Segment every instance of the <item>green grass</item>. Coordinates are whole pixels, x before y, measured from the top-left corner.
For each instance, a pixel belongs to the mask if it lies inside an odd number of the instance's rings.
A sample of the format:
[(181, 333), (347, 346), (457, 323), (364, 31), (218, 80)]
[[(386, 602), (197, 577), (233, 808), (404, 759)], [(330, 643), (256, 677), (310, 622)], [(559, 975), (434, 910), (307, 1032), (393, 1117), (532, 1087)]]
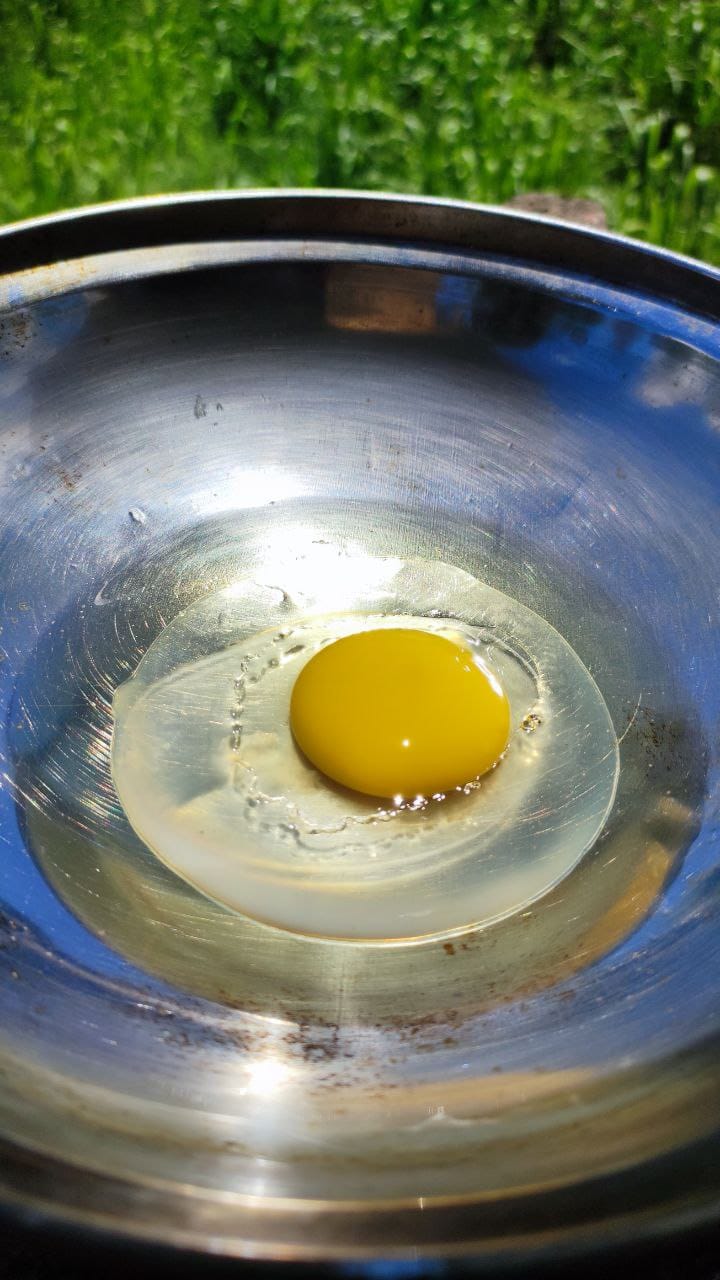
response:
[(720, 4), (715, 0), (362, 0), (0, 0), (0, 221), (82, 203), (167, 190), (258, 185), (337, 186), (415, 192), (497, 202), (530, 190), (598, 197), (616, 229), (718, 262), (720, 258)]

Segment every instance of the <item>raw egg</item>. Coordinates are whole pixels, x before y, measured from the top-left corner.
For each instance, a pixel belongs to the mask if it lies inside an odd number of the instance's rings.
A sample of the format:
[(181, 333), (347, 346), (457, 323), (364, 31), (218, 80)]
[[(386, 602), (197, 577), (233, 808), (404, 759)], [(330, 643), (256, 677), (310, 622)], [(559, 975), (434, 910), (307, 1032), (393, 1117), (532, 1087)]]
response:
[(548, 622), (520, 602), (444, 561), (371, 557), (325, 541), (298, 550), (193, 603), (159, 632), (132, 676), (114, 692), (112, 770), (118, 800), (134, 832), (168, 869), (198, 891), (272, 926), (331, 939), (392, 944), (476, 928), (527, 906), (569, 872), (595, 840), (612, 805), (618, 772), (618, 741), (599, 689), (574, 651)]
[(507, 744), (510, 727), (510, 704), (498, 681), (469, 650), (443, 636), (413, 629), (385, 628), (352, 634), (320, 650), (303, 668), (293, 688), (289, 717), (295, 741), (310, 761), (333, 781), (368, 795), (399, 799), (437, 794), (461, 787), (487, 772), (498, 761)]

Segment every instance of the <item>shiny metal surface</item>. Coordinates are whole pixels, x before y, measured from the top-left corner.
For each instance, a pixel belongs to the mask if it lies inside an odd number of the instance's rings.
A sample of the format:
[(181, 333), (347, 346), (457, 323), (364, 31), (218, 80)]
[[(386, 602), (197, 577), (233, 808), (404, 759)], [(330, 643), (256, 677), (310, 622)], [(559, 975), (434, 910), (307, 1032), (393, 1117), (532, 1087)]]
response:
[[(289, 193), (154, 200), (44, 220), (0, 234), (0, 549), (2, 556), (0, 870), (0, 1189), (6, 1202), (124, 1233), (243, 1256), (334, 1258), (470, 1254), (480, 1263), (637, 1237), (715, 1215), (718, 1204), (720, 910), (718, 792), (720, 489), (720, 277), (708, 268), (609, 236), (493, 209), (404, 199)], [(168, 872), (129, 831), (108, 776), (112, 694), (166, 623), (187, 605), (303, 540), (452, 562), (529, 605), (566, 636), (601, 688), (622, 746), (619, 792), (603, 836), (572, 874), (528, 911), (461, 939), (384, 949), (294, 937), (223, 910)]]

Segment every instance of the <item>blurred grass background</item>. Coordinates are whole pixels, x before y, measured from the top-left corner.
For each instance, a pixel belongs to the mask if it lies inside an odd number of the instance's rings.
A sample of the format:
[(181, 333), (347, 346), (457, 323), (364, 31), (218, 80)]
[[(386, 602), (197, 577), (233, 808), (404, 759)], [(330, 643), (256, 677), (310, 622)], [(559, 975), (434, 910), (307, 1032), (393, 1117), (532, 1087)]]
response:
[(497, 202), (529, 190), (594, 197), (602, 202), (614, 229), (720, 262), (720, 5), (717, 0), (372, 0), (50, 0), (0, 0), (0, 222), (88, 202), (170, 190), (242, 186), (337, 186), (423, 193)]

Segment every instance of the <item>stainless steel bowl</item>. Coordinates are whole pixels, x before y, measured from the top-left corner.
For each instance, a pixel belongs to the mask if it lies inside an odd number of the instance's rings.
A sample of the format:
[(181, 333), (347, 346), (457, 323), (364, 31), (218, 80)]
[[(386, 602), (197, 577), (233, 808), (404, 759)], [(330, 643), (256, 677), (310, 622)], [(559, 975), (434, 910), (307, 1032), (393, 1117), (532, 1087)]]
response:
[[(72, 213), (9, 228), (0, 236), (0, 543), (2, 555), (0, 1186), (4, 1203), (131, 1236), (245, 1257), (355, 1259), (465, 1254), (487, 1263), (629, 1239), (708, 1219), (718, 1208), (720, 941), (718, 778), (720, 518), (720, 275), (698, 264), (608, 235), (504, 211), (443, 202), (329, 193), (245, 193), (150, 200)], [(175, 877), (131, 833), (108, 773), (112, 691), (181, 608), (252, 568), (268, 543), (296, 539), (299, 529), (325, 539), (454, 562), (533, 607), (567, 637), (598, 682), (621, 738), (621, 788), (603, 836), (573, 873), (529, 911), (451, 942), (382, 948), (298, 938), (223, 910)]]

